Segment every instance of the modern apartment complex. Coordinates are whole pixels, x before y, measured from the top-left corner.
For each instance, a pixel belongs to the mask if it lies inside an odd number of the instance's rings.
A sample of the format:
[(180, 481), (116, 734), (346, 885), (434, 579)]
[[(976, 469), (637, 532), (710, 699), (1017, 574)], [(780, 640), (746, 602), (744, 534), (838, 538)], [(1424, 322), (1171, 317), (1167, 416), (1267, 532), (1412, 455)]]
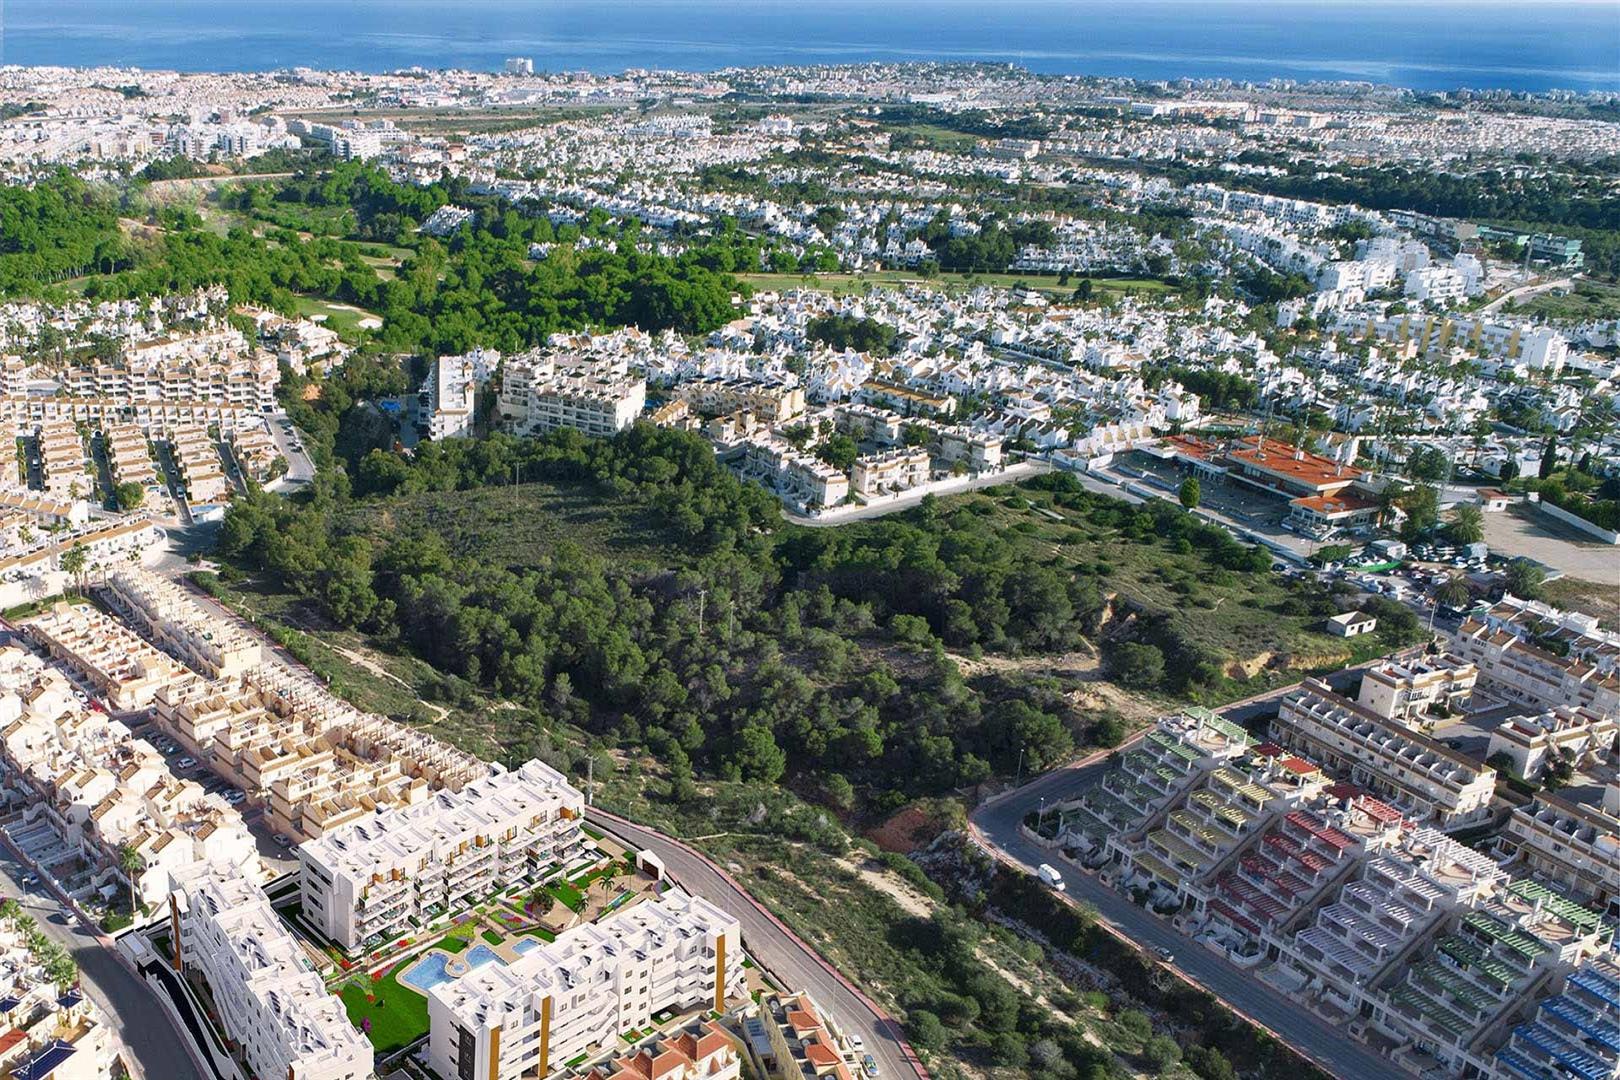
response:
[(739, 925), (732, 916), (708, 902), (673, 888), (659, 899), (632, 906), (600, 922), (567, 930), (553, 942), (528, 952), (510, 965), (490, 964), (430, 991), (429, 1067), (448, 1080), (519, 1080), (524, 1077), (545, 1076), (594, 1047), (609, 1047), (619, 1033), (647, 1027), (656, 1012), (704, 1007), (724, 1012), (742, 993), (744, 976)]
[(746, 410), (768, 425), (788, 423), (803, 415), (807, 406), (803, 386), (763, 380), (712, 376), (681, 382), (674, 390), (675, 398), (684, 402), (697, 413), (708, 416), (728, 414)]
[(1600, 628), (1594, 618), (1507, 596), (1486, 612), (1465, 620), (1451, 636), (1449, 651), (1479, 667), (1481, 687), (1502, 698), (1541, 709), (1561, 707), (1585, 709), (1600, 716), (1620, 716), (1620, 636)]
[(419, 804), (380, 810), (329, 832), (299, 848), (301, 894), (305, 918), (339, 946), (351, 950), (447, 912), (553, 866), (565, 863), (579, 840), (584, 798), (560, 773), (538, 761), (531, 761), (514, 771), (496, 771), (455, 791), (441, 790)]
[(273, 910), (261, 888), (245, 878), (202, 874), (170, 894), (170, 936), (173, 966), (201, 978), (207, 984), (221, 1028), (236, 1043), (254, 1076), (292, 1080), (368, 1080), (374, 1074), (371, 1042), (350, 1023), (340, 999), (330, 993), (304, 953), (304, 949)]
[(1474, 665), (1443, 654), (1404, 661), (1387, 661), (1369, 667), (1363, 675), (1357, 698), (1357, 703), (1386, 718), (1412, 722), (1437, 707), (1449, 713), (1460, 707), (1472, 693), (1479, 674)]
[(498, 416), (507, 429), (518, 434), (538, 434), (569, 426), (595, 437), (608, 437), (630, 426), (641, 415), (646, 403), (646, 381), (642, 376), (630, 374), (624, 360), (599, 360), (541, 349), (506, 357), (501, 366), (501, 387), (498, 402)]

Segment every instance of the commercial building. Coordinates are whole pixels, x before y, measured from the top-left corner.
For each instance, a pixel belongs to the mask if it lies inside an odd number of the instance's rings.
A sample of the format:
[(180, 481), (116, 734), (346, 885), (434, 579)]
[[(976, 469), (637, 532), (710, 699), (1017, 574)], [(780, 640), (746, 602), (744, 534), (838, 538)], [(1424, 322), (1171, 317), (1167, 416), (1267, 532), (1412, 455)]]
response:
[(1383, 796), (1416, 821), (1431, 821), (1443, 829), (1467, 826), (1486, 819), (1494, 792), (1496, 772), (1402, 724), (1340, 695), (1319, 680), (1307, 679), (1301, 688), (1284, 697), (1271, 732), (1278, 742), (1322, 763), (1341, 777)]
[(419, 804), (380, 810), (331, 831), (299, 847), (300, 885), (304, 914), (311, 924), (344, 949), (355, 949), (448, 912), (566, 862), (579, 842), (584, 797), (560, 773), (538, 761), (531, 761), (514, 771), (498, 770), (455, 791), (441, 790)]
[(634, 905), (604, 920), (565, 931), (553, 942), (527, 952), (510, 965), (488, 964), (430, 991), (428, 1066), (441, 1076), (475, 1080), (508, 1080), (549, 1075), (565, 1063), (595, 1049), (608, 1049), (621, 1032), (645, 1028), (663, 1010), (711, 1009), (725, 1013), (744, 993), (740, 929), (736, 919), (711, 903), (673, 888), (659, 899)]
[(252, 1076), (293, 1080), (368, 1080), (373, 1074), (373, 1045), (350, 1023), (341, 1001), (330, 992), (259, 886), (243, 878), (203, 874), (185, 883), (169, 896), (171, 959), (176, 969), (200, 978), (208, 988), (219, 1023), (246, 1062)]

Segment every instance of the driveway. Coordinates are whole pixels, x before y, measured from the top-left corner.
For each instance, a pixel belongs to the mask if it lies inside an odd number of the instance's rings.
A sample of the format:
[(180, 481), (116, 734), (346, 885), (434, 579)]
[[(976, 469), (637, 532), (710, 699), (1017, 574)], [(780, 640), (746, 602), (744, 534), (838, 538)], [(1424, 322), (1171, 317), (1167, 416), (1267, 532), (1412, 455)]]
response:
[(595, 826), (610, 831), (633, 847), (651, 851), (661, 860), (672, 877), (690, 891), (716, 903), (738, 918), (748, 953), (789, 990), (807, 990), (844, 1029), (858, 1031), (865, 1042), (864, 1050), (876, 1058), (883, 1078), (926, 1077), (927, 1073), (912, 1065), (899, 1037), (898, 1023), (877, 1013), (869, 1003), (834, 973), (813, 949), (771, 918), (750, 895), (708, 860), (662, 834), (588, 807), (587, 818)]

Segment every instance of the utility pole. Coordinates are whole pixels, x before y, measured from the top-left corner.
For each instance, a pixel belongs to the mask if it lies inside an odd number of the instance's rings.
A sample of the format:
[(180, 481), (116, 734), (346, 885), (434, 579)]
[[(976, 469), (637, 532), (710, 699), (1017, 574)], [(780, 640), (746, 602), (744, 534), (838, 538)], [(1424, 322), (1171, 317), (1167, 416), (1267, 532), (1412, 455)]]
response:
[(587, 761), (588, 774), (586, 796), (586, 805), (593, 805), (594, 773), (594, 756), (588, 756)]

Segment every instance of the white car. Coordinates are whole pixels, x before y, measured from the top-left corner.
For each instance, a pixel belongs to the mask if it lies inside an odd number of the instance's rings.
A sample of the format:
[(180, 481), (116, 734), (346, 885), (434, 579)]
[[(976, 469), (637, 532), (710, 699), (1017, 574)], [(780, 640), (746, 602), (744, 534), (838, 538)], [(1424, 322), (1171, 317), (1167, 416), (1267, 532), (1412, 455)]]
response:
[(176, 763), (181, 769), (189, 769), (194, 767), (198, 764), (194, 758), (187, 756), (179, 759)]

